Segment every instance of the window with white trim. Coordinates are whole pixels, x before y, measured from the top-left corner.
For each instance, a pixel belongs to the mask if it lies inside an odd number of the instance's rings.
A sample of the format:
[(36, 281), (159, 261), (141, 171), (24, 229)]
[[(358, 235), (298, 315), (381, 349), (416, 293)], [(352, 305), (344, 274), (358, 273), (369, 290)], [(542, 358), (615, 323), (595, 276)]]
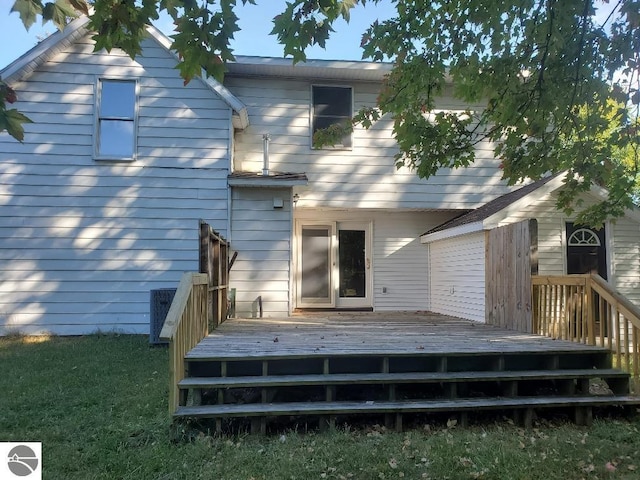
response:
[(600, 246), (601, 242), (596, 233), (589, 229), (583, 228), (579, 228), (572, 233), (569, 238), (567, 242), (567, 246)]
[(137, 105), (136, 82), (131, 80), (122, 80), (100, 79), (98, 83), (98, 97), (95, 147), (96, 157), (100, 159), (131, 160), (135, 159), (136, 145), (136, 117)]
[[(353, 110), (352, 87), (322, 86), (313, 85), (312, 90), (312, 136), (317, 131), (328, 127), (335, 124), (348, 124), (351, 119)], [(351, 135), (345, 135), (335, 147), (351, 148), (352, 144)]]

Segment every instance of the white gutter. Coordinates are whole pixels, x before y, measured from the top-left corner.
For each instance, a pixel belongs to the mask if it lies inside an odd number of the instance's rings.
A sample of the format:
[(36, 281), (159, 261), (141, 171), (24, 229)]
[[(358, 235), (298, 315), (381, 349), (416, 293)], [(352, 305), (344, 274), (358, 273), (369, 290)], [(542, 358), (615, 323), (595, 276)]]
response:
[(482, 231), (484, 229), (482, 220), (465, 224), (455, 227), (424, 235), (421, 236), (421, 243), (426, 244), (441, 240), (447, 239), (471, 233)]

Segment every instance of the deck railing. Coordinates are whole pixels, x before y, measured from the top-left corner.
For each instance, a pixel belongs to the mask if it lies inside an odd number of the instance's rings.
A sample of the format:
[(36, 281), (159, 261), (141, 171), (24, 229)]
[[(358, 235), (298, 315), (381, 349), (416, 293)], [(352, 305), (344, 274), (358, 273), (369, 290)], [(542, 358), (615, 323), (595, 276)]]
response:
[(185, 376), (185, 354), (198, 344), (201, 340), (207, 336), (209, 331), (208, 322), (209, 315), (208, 286), (209, 282), (207, 274), (193, 273), (184, 273), (160, 334), (161, 339), (169, 342), (170, 371), (169, 396), (169, 411), (172, 415), (180, 404), (178, 384)]
[(631, 374), (633, 391), (640, 394), (640, 309), (625, 297), (617, 292), (600, 275), (585, 275), (545, 276), (532, 276), (533, 298), (533, 332), (544, 336), (604, 347), (612, 351), (617, 366)]

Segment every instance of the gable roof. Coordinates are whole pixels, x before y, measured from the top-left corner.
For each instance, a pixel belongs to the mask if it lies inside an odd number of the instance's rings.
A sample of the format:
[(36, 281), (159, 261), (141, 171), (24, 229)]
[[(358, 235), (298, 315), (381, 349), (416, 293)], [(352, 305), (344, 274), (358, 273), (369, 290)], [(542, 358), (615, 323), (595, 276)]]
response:
[(317, 81), (325, 80), (346, 81), (379, 82), (392, 70), (392, 64), (387, 62), (350, 61), (338, 60), (316, 60), (310, 59), (296, 64), (289, 58), (262, 57), (256, 56), (236, 56), (235, 61), (227, 64), (227, 75), (231, 76), (254, 77), (271, 77), (309, 79)]
[[(83, 15), (73, 20), (62, 30), (51, 35), (1, 70), (0, 75), (6, 83), (13, 83), (26, 77), (39, 67), (80, 38), (88, 33), (87, 26), (89, 22), (89, 17)], [(246, 106), (225, 87), (221, 83), (206, 75), (203, 70), (199, 78), (209, 89), (217, 94), (233, 111), (233, 126), (244, 130), (249, 124), (249, 120)], [(171, 48), (171, 40), (154, 26), (150, 25), (146, 29), (150, 36), (177, 60), (178, 56)]]
[(535, 200), (559, 188), (564, 181), (567, 172), (560, 172), (524, 186), (519, 189), (498, 197), (478, 208), (463, 214), (429, 230), (420, 237), (423, 244), (433, 241), (482, 230), (491, 227), (501, 219), (508, 216), (512, 211), (521, 209)]
[(0, 75), (6, 83), (11, 83), (20, 80), (28, 75), (45, 62), (83, 36), (87, 33), (86, 25), (88, 24), (89, 18), (85, 16), (80, 16), (68, 24), (64, 29), (49, 36), (1, 70)]

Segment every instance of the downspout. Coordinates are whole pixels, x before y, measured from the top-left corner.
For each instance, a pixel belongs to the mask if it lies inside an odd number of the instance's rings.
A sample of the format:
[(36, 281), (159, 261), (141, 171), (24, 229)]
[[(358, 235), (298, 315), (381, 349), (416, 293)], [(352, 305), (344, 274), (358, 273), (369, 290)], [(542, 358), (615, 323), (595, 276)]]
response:
[[(233, 124), (233, 111), (229, 110), (230, 114), (229, 121), (228, 152), (229, 163), (228, 168), (228, 175), (231, 175), (235, 169), (234, 165), (235, 159), (234, 144), (235, 146), (235, 130)], [(232, 190), (227, 178), (227, 240), (231, 245), (232, 239)]]
[(269, 149), (270, 135), (267, 133), (263, 135), (263, 165), (262, 176), (269, 176)]

